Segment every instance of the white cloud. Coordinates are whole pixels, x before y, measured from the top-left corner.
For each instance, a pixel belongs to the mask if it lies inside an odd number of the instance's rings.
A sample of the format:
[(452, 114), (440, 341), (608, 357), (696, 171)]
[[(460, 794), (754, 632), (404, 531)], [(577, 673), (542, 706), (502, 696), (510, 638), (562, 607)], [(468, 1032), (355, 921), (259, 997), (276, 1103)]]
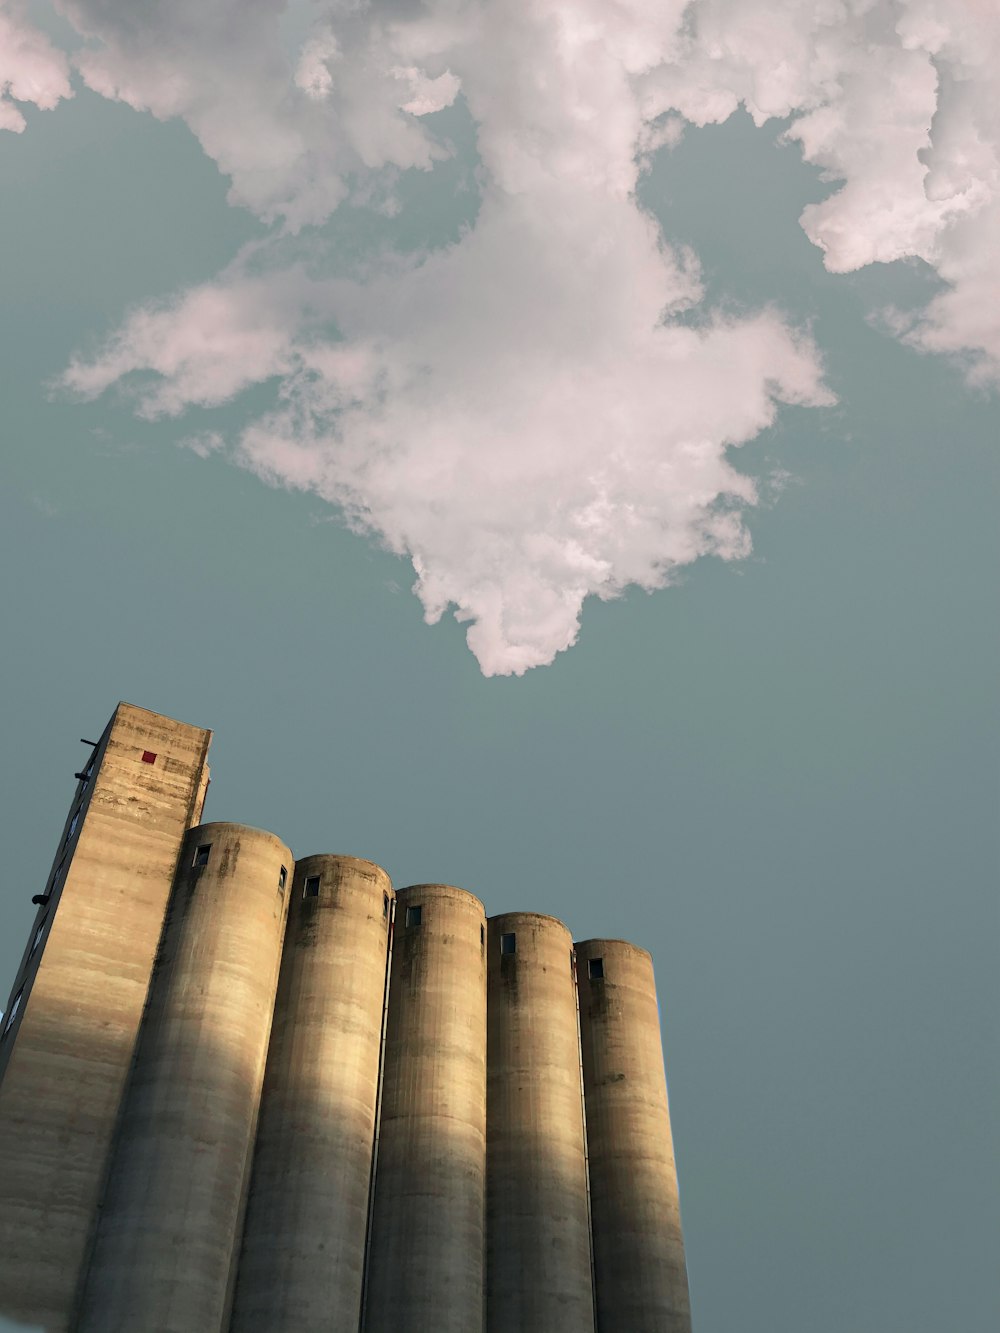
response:
[(827, 403), (815, 350), (774, 312), (687, 327), (670, 319), (701, 297), (693, 257), (670, 249), (634, 200), (636, 146), (644, 126), (629, 84), (634, 69), (666, 50), (633, 41), (631, 28), (596, 2), (567, 12), (543, 5), (513, 14), (479, 8), (430, 33), (441, 48), (422, 52), (425, 66), (455, 71), (477, 123), (486, 184), (476, 225), (455, 246), (411, 262), (397, 261), (366, 282), (337, 281), (278, 266), (263, 276), (235, 267), (222, 282), (191, 291), (169, 308), (137, 312), (95, 361), (71, 366), (67, 383), (91, 396), (134, 370), (156, 373), (139, 391), (141, 411), (154, 415), (226, 400), (252, 380), (281, 376), (280, 406), (248, 427), (235, 448), (240, 460), (274, 482), (317, 492), (412, 561), (428, 620), (454, 607), (485, 673), (517, 673), (547, 662), (575, 641), (586, 596), (612, 597), (631, 584), (654, 589), (703, 553), (738, 559), (750, 548), (740, 510), (755, 499), (754, 485), (727, 460), (727, 448), (752, 437), (773, 420), (777, 402)]
[(962, 353), (973, 380), (1000, 380), (1000, 252), (994, 242), (1000, 222), (1000, 103), (993, 87), (1000, 62), (1000, 7), (989, 0), (814, 0), (700, 0), (691, 10), (692, 26), (676, 60), (650, 71), (640, 88), (646, 116), (677, 110), (698, 125), (724, 120), (742, 103), (759, 125), (773, 117), (793, 117), (786, 135), (837, 187), (826, 199), (803, 210), (802, 225), (832, 272), (848, 272), (872, 263), (917, 257), (935, 268), (948, 287), (924, 310), (900, 322), (910, 341), (926, 350)]
[(26, 122), (15, 102), (30, 103), (42, 109), (53, 109), (61, 99), (73, 97), (69, 78), (69, 63), (64, 53), (55, 48), (48, 37), (29, 22), (21, 5), (0, 1), (0, 128), (18, 133), (24, 130)]
[[(638, 162), (677, 138), (681, 121), (718, 122), (744, 104), (758, 123), (791, 117), (786, 134), (833, 182), (830, 197), (804, 210), (801, 223), (834, 272), (914, 256), (933, 266), (947, 285), (924, 311), (896, 316), (896, 329), (917, 347), (960, 355), (983, 383), (1000, 372), (1000, 263), (993, 243), (1000, 206), (997, 114), (988, 92), (1000, 25), (992, 0), (669, 0), (521, 0), (515, 6), (456, 0), (336, 7), (286, 54), (277, 0), (181, 0), (143, 15), (105, 0), (63, 0), (63, 8), (90, 43), (76, 61), (90, 87), (163, 117), (182, 116), (232, 182), (232, 198), (293, 231), (326, 218), (352, 189), (359, 197), (389, 170), (428, 168), (447, 151), (421, 119), (462, 95), (477, 126), (483, 193), (477, 223), (452, 247), (412, 260), (387, 259), (364, 280), (332, 279), (321, 233), (291, 259), (280, 239), (240, 259), (216, 281), (134, 314), (94, 358), (74, 360), (65, 383), (87, 397), (122, 381), (147, 416), (224, 403), (255, 383), (276, 381), (278, 404), (231, 443), (235, 458), (275, 483), (316, 492), (412, 561), (428, 620), (453, 607), (485, 672), (514, 674), (548, 661), (575, 640), (584, 598), (660, 586), (703, 553), (736, 560), (750, 545), (741, 515), (757, 494), (727, 452), (771, 423), (779, 403), (829, 403), (815, 347), (774, 311), (685, 323), (677, 317), (702, 300), (696, 260), (665, 240), (634, 200)], [(213, 432), (190, 437), (203, 453), (220, 447)]]
[(90, 89), (162, 119), (182, 117), (222, 172), (231, 179), (230, 202), (247, 207), (267, 221), (281, 220), (292, 231), (324, 221), (347, 195), (352, 174), (386, 167), (427, 169), (443, 152), (414, 117), (412, 104), (424, 97), (444, 106), (457, 92), (444, 69), (435, 75), (406, 69), (394, 24), (379, 6), (347, 6), (334, 12), (335, 21), (313, 21), (311, 33), (292, 56), (286, 51), (282, 33), (285, 5), (278, 0), (172, 0), (171, 4), (144, 7), (140, 21), (130, 0), (59, 0), (59, 7), (86, 42), (73, 59)]

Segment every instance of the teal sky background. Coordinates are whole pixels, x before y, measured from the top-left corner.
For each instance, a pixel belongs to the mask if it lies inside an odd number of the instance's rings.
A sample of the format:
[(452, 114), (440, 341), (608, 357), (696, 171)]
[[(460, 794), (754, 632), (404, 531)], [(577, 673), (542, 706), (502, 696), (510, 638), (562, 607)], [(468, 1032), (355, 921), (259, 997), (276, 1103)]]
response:
[[(695, 132), (657, 160), (641, 194), (671, 235), (696, 246), (713, 297), (753, 305), (772, 300), (812, 326), (840, 403), (826, 410), (787, 409), (737, 460), (756, 476), (789, 474), (774, 499), (750, 515), (755, 554), (737, 567), (703, 559), (672, 589), (586, 605), (579, 645), (526, 677), (483, 679), (454, 621), (425, 626), (408, 565), (340, 527), (320, 500), (269, 488), (225, 461), (179, 448), (184, 422), (137, 422), (115, 396), (82, 405), (46, 388), (75, 352), (114, 328), (127, 307), (212, 275), (264, 227), (225, 202), (225, 183), (188, 132), (81, 92), (68, 108), (28, 115), (26, 134), (0, 136), (4, 328), (0, 541), (6, 762), (0, 779), (7, 859), (0, 899), (0, 972), (11, 982), (85, 750), (120, 698), (215, 729), (207, 816), (271, 828), (300, 855), (333, 850), (377, 859), (400, 885), (439, 878), (472, 889), (493, 913), (525, 907), (561, 916), (578, 937), (620, 935), (650, 948), (657, 969), (696, 1333), (994, 1333), (1000, 1314), (996, 1264), (1000, 1186), (996, 838), (998, 710), (996, 401), (969, 389), (948, 362), (910, 352), (867, 320), (878, 306), (907, 302), (931, 281), (916, 267), (894, 265), (833, 277), (797, 225), (799, 210), (829, 187), (745, 117)], [(402, 245), (455, 227), (438, 191), (397, 223)], [(360, 245), (370, 219), (358, 210), (336, 217), (346, 247)]]

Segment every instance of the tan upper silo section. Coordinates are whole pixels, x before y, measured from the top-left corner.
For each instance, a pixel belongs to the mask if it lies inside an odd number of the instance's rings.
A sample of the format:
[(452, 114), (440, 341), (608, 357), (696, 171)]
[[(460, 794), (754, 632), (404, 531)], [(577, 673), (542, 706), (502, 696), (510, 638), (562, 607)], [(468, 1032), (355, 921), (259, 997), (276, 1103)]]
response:
[(633, 1333), (691, 1333), (689, 1298), (654, 976), (649, 953), (619, 940), (590, 940), (577, 945), (582, 1051), (589, 1160), (598, 1328)]
[(372, 862), (347, 856), (319, 855), (297, 861), (261, 1106), (261, 1113), (232, 1322), (234, 1333), (357, 1333), (360, 1313), (393, 894), (388, 874)]
[(233, 1264), (240, 1230), (277, 980), (292, 861), (288, 848), (270, 833), (235, 824), (213, 823), (193, 829), (185, 841), (119, 1134), (76, 1333), (219, 1333), (226, 1319)]
[(487, 1333), (594, 1333), (594, 1314), (576, 985), (571, 934), (559, 920), (539, 914), (516, 912), (492, 918), (488, 921), (487, 992)]
[(68, 1329), (107, 1164), (182, 840), (188, 828), (199, 820), (208, 779), (207, 752), (212, 732), (121, 702), (92, 754), (80, 750), (80, 776), (48, 880), (33, 887), (43, 897), (13, 989), (19, 1009), (0, 1046), (0, 1315), (55, 1333)]
[(400, 890), (397, 899), (367, 1291), (365, 1333), (479, 1333), (483, 1326), (486, 1079), (485, 917), (482, 905), (470, 892), (432, 883)]

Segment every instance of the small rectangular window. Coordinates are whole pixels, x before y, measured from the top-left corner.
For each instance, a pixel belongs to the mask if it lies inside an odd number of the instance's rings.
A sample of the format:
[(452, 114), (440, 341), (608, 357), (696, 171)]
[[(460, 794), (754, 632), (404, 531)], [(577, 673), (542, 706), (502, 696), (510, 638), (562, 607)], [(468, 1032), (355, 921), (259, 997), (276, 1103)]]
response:
[(307, 876), (304, 882), (303, 897), (319, 897), (320, 881), (320, 875)]
[(286, 887), (287, 874), (286, 867), (282, 865), (279, 871), (278, 882), (278, 886), (281, 891)]
[(574, 973), (576, 968), (576, 960), (575, 951), (570, 950), (570, 967), (571, 973)]
[(604, 975), (603, 958), (593, 958), (588, 961), (588, 975), (590, 980), (604, 980)]
[(503, 933), (500, 937), (500, 951), (502, 955), (514, 954), (516, 950), (516, 937), (514, 933)]
[(485, 948), (485, 926), (481, 924), (480, 932), (481, 948)]
[(420, 905), (406, 906), (405, 917), (405, 924), (407, 928), (420, 925), (421, 921), (422, 909)]
[(23, 986), (13, 999), (9, 1013), (7, 1016), (4, 1028), (4, 1036), (10, 1030), (14, 1022), (20, 1007), (24, 991)]
[(195, 867), (202, 867), (208, 864), (211, 847), (211, 844), (206, 844), (197, 847), (194, 854), (192, 865)]
[(387, 920), (389, 913), (389, 899), (387, 894), (383, 894), (383, 918)]

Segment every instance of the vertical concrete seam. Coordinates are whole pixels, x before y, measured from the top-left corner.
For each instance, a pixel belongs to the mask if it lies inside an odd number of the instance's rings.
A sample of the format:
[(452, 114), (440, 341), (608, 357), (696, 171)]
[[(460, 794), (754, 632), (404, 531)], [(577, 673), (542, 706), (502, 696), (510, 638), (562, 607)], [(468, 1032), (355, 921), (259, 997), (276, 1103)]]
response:
[(581, 1116), (583, 1129), (584, 1161), (591, 1289), (591, 1295), (593, 1307), (595, 1333), (601, 1333), (598, 1310), (594, 1248), (593, 1223), (591, 1193), (589, 1142), (588, 1138), (580, 1011), (579, 974), (575, 947), (573, 953), (573, 980), (576, 1005), (576, 1026)]
[(382, 1103), (391, 967), (393, 949), (396, 902), (394, 897), (389, 901), (380, 1043), (376, 1093), (376, 1103), (369, 1185), (369, 1190), (363, 1265), (362, 1289), (358, 1325), (359, 1333), (363, 1333), (366, 1320), (375, 1194), (377, 1186), (377, 1169)]

